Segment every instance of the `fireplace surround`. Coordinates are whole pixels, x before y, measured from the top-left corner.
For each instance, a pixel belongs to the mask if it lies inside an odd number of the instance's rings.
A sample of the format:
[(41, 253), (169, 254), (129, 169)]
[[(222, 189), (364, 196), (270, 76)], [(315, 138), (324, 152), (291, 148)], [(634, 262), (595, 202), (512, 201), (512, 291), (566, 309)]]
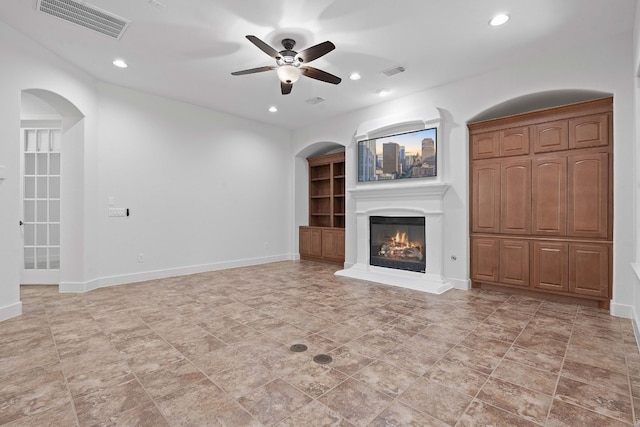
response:
[[(335, 273), (336, 275), (413, 289), (436, 294), (441, 294), (454, 287), (443, 276), (444, 264), (443, 260), (444, 244), (444, 209), (443, 197), (451, 185), (443, 181), (444, 174), (439, 173), (437, 177), (416, 179), (407, 181), (357, 183), (357, 141), (424, 128), (437, 128), (441, 148), (446, 142), (439, 110), (432, 107), (421, 113), (415, 113), (416, 118), (411, 118), (406, 115), (402, 118), (390, 117), (373, 120), (360, 125), (351, 145), (347, 149), (347, 215), (345, 268)], [(371, 245), (371, 219), (377, 217), (410, 218), (419, 218), (424, 225), (422, 239), (424, 266), (414, 270), (393, 268), (375, 262), (380, 260), (375, 254), (381, 251), (378, 244)], [(437, 157), (439, 171), (443, 171), (442, 164), (444, 156), (440, 153)]]

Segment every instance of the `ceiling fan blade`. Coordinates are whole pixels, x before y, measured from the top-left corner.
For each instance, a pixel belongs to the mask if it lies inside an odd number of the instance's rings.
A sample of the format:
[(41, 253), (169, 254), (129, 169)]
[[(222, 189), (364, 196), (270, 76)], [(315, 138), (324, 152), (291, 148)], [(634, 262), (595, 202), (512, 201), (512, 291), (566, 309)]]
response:
[(341, 82), (341, 78), (327, 72), (308, 66), (304, 66), (300, 68), (301, 73), (306, 76), (311, 78), (329, 83), (335, 84), (339, 84)]
[(326, 54), (335, 49), (335, 46), (330, 40), (300, 51), (296, 56), (301, 62), (307, 63), (312, 61)]
[(272, 66), (262, 66), (264, 67), (260, 67), (249, 69), (233, 72), (230, 74), (235, 75), (242, 75), (269, 71), (274, 69), (278, 67)]
[(275, 59), (277, 59), (281, 57), (280, 53), (272, 47), (257, 37), (253, 35), (247, 35), (246, 38), (250, 41), (256, 46), (268, 55)]
[(282, 82), (281, 83), (281, 90), (283, 95), (290, 94), (293, 86), (293, 84), (290, 84)]

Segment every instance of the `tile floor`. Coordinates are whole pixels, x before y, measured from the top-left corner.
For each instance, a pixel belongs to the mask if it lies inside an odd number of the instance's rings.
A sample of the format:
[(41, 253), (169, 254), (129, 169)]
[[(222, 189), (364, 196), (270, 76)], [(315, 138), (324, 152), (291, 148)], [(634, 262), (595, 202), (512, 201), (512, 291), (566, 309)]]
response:
[[(593, 309), (486, 291), (451, 291), (439, 296), (333, 276), (336, 267), (310, 262), (284, 262), (106, 288), (83, 294), (58, 294), (55, 287), (22, 287), (23, 316), (0, 323), (0, 424), (14, 426), (188, 426), (573, 426), (632, 426), (640, 416), (640, 357), (630, 321)], [(334, 360), (325, 366), (311, 361), (316, 354), (329, 354)], [(307, 344), (308, 351), (296, 354), (288, 348), (295, 343)]]

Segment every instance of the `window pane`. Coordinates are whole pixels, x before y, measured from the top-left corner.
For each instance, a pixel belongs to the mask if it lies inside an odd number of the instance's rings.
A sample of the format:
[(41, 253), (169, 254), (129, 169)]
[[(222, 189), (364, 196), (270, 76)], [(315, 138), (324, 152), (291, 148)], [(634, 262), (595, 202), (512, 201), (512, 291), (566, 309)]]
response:
[(42, 152), (48, 152), (49, 146), (49, 131), (47, 130), (40, 130), (36, 132), (38, 133), (37, 138), (38, 138), (37, 145), (37, 151)]
[(24, 197), (27, 198), (31, 198), (31, 199), (35, 198), (35, 177), (25, 177), (24, 184)]
[(35, 165), (35, 154), (31, 153), (26, 153), (25, 156), (25, 175), (35, 175), (36, 168)]
[(48, 175), (48, 154), (44, 153), (38, 153), (37, 156), (37, 174), (40, 175)]
[(31, 200), (25, 200), (24, 203), (24, 214), (23, 212), (25, 222), (34, 222), (35, 220), (35, 201)]
[(37, 197), (40, 198), (48, 198), (47, 183), (48, 180), (47, 177), (37, 177)]
[(33, 224), (25, 224), (24, 227), (24, 244), (28, 246), (32, 246), (35, 245), (35, 225)]
[(37, 267), (35, 268), (40, 269), (47, 269), (47, 248), (36, 248)]
[(60, 154), (58, 153), (52, 153), (50, 156), (50, 171), (49, 171), (51, 175), (60, 175)]
[(36, 150), (36, 131), (34, 130), (29, 130), (25, 132), (25, 151), (28, 152), (35, 152)]
[(49, 237), (49, 244), (52, 245), (60, 245), (60, 225), (58, 224), (50, 224), (49, 227), (50, 236)]
[(47, 224), (36, 224), (36, 244), (39, 246), (43, 246), (47, 245)]
[(60, 198), (60, 177), (50, 177), (49, 180), (49, 197), (52, 198)]
[(35, 267), (35, 260), (34, 258), (35, 252), (34, 248), (25, 248), (24, 251), (24, 268), (27, 269), (34, 269)]
[(47, 216), (48, 218), (47, 212), (47, 208), (48, 202), (45, 200), (38, 200), (37, 202), (36, 219), (37, 222), (47, 222)]
[(60, 249), (56, 247), (51, 247), (53, 248), (49, 248), (49, 268), (52, 269), (59, 269), (60, 267)]
[(49, 202), (49, 221), (52, 222), (60, 222), (60, 201), (56, 200), (52, 200), (50, 201)]
[(50, 147), (50, 151), (53, 151), (60, 152), (61, 146), (61, 131), (59, 130), (52, 130), (50, 140), (51, 138)]

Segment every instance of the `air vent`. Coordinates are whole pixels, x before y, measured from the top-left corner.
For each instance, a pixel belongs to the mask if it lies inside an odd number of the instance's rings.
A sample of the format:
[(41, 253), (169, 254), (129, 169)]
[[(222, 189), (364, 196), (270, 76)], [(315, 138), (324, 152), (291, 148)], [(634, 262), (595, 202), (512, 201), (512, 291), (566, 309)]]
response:
[(390, 77), (395, 75), (406, 71), (407, 70), (403, 67), (401, 66), (398, 66), (382, 71), (381, 74), (387, 77)]
[(36, 9), (42, 12), (110, 37), (116, 39), (120, 39), (131, 21), (100, 9), (87, 3), (70, 0), (37, 0)]
[(306, 100), (306, 103), (313, 105), (320, 103), (325, 101), (325, 99), (321, 97), (316, 97)]

